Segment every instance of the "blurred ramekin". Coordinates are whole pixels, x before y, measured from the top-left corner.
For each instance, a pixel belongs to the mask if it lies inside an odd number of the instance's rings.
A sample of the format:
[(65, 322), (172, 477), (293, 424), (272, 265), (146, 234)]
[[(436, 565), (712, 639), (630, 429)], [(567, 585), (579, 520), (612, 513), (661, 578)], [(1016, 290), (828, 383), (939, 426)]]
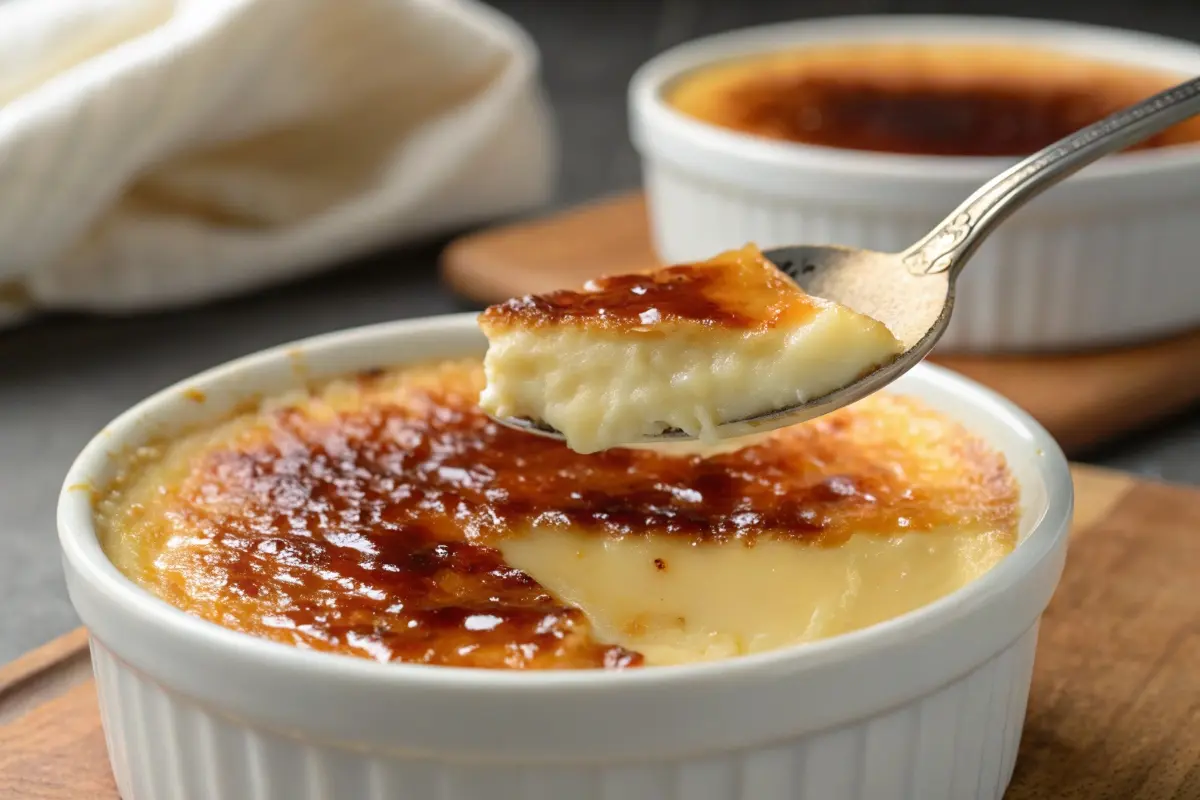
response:
[[(809, 146), (754, 137), (692, 119), (666, 105), (661, 94), (667, 83), (699, 67), (739, 57), (818, 44), (889, 42), (973, 41), (1039, 48), (1189, 75), (1200, 74), (1200, 46), (1157, 36), (1070, 23), (983, 17), (921, 16), (864, 16), (796, 22), (737, 31), (688, 42), (658, 55), (636, 73), (630, 87), (631, 135), (642, 159), (653, 239), (659, 257), (668, 263), (696, 260), (751, 241), (761, 246), (838, 243), (893, 252), (910, 245), (1012, 159), (897, 155)], [(972, 260), (960, 280), (953, 320), (940, 345), (943, 350), (1004, 351), (1070, 349), (1126, 343), (1200, 325), (1200, 144), (1120, 154), (1094, 165), (1032, 202), (999, 229)]]
[(1067, 464), (1051, 437), (1024, 413), (986, 389), (938, 368), (921, 366), (900, 381), (897, 390), (924, 397), (1004, 451), (1022, 487), (1021, 541), (1012, 554), (983, 577), (940, 601), (878, 626), (808, 645), (723, 662), (612, 673), (601, 671), (521, 673), (374, 662), (303, 650), (237, 633), (191, 616), (135, 587), (107, 560), (96, 539), (91, 490), (112, 480), (118, 453), (180, 429), (220, 418), (248, 398), (285, 391), (315, 379), (377, 366), (482, 353), (485, 343), (471, 314), (374, 326), (307, 340), (230, 363), (159, 393), (122, 415), (86, 447), (69, 472), (59, 504), (58, 524), (70, 597), (89, 632), (104, 727), (116, 780), (124, 800), (385, 800), (795, 800), (999, 800), (1012, 772), (1029, 690), (1038, 623), (1062, 572), (1073, 492)]

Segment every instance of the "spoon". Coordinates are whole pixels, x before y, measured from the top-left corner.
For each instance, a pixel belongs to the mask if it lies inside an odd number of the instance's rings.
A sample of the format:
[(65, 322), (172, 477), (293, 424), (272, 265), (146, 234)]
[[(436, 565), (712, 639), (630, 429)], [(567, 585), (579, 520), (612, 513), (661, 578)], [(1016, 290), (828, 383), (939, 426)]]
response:
[[(1194, 78), (1117, 112), (1042, 149), (987, 182), (914, 245), (896, 254), (847, 247), (801, 245), (770, 249), (763, 254), (809, 294), (833, 301), (884, 323), (905, 348), (898, 357), (854, 382), (816, 398), (742, 419), (726, 421), (716, 426), (716, 436), (726, 438), (762, 432), (810, 420), (867, 397), (901, 376), (927, 356), (946, 329), (953, 309), (956, 278), (983, 241), (1012, 213), (1040, 193), (1102, 157), (1143, 140), (1200, 112), (1200, 78)], [(541, 422), (507, 417), (496, 421), (529, 432), (561, 439), (563, 435)], [(636, 442), (645, 443), (695, 438), (682, 430), (670, 429)]]

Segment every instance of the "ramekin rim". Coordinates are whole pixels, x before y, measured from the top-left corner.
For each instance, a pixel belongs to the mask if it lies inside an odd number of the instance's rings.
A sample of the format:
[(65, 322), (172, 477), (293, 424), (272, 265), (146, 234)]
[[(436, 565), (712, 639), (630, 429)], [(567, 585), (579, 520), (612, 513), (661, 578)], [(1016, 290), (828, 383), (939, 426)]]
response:
[[(919, 180), (929, 185), (956, 184), (966, 181), (982, 182), (1014, 163), (1017, 158), (910, 155), (874, 152), (778, 141), (730, 130), (691, 118), (668, 105), (662, 98), (662, 88), (691, 69), (744, 55), (769, 53), (789, 47), (781, 40), (787, 33), (846, 28), (845, 33), (836, 33), (827, 42), (867, 42), (930, 25), (979, 29), (965, 37), (1000, 41), (1015, 37), (1002, 31), (1021, 27), (1046, 33), (1071, 31), (1105, 40), (1116, 40), (1154, 56), (1154, 45), (1169, 46), (1173, 54), (1181, 57), (1185, 51), (1196, 60), (1195, 73), (1200, 75), (1200, 44), (1152, 33), (1064, 20), (975, 15), (875, 15), (865, 14), (813, 18), (741, 28), (689, 40), (661, 52), (639, 66), (628, 84), (628, 94), (635, 145), (643, 137), (638, 128), (652, 126), (705, 148), (744, 160), (880, 180)], [(1187, 167), (1200, 168), (1200, 142), (1122, 154), (1091, 165), (1070, 179), (1075, 183), (1158, 175)], [(1053, 45), (1036, 42), (1028, 46), (1056, 50)], [(1101, 50), (1093, 56), (1101, 60), (1114, 60)], [(1152, 62), (1141, 66), (1160, 69)]]
[(931, 635), (995, 593), (1005, 591), (1049, 557), (1068, 534), (1073, 495), (1069, 464), (1057, 443), (1044, 428), (1014, 404), (994, 392), (944, 368), (922, 363), (915, 369), (933, 381), (937, 390), (998, 420), (1039, 454), (1037, 472), (1045, 488), (1045, 504), (1036, 510), (1036, 523), (1014, 551), (982, 577), (929, 604), (868, 628), (814, 642), (725, 660), (622, 671), (596, 670), (552, 670), (535, 673), (399, 663), (382, 663), (335, 654), (308, 651), (234, 631), (187, 614), (139, 587), (119, 572), (100, 548), (93, 521), (92, 476), (101, 474), (115, 447), (138, 445), (137, 433), (148, 415), (180, 398), (186, 390), (227, 382), (270, 362), (294, 360), (297, 354), (348, 348), (357, 343), (430, 333), (450, 333), (475, 324), (476, 314), (470, 312), (374, 324), (311, 337), (265, 349), (208, 369), (156, 392), (120, 414), (85, 446), (69, 469), (57, 503), (57, 525), (62, 554), (77, 574), (128, 614), (166, 636), (183, 636), (227, 652), (231, 658), (252, 660), (264, 668), (293, 672), (320, 673), (328, 680), (486, 692), (622, 691), (627, 688), (752, 679), (755, 675), (867, 657), (916, 636)]

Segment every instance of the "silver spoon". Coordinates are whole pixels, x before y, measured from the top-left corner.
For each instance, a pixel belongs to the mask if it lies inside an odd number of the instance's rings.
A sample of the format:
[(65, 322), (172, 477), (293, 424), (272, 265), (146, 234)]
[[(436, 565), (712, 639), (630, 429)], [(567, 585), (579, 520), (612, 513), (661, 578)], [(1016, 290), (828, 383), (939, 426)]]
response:
[[(848, 385), (811, 400), (717, 426), (717, 436), (725, 438), (763, 432), (813, 419), (859, 400), (883, 388), (925, 358), (945, 331), (953, 308), (956, 279), (971, 256), (1000, 223), (1035, 196), (1102, 157), (1147, 138), (1200, 112), (1200, 78), (1194, 78), (1116, 113), (1050, 145), (1003, 172), (976, 191), (920, 241), (898, 254), (836, 246), (793, 246), (767, 250), (764, 255), (810, 294), (831, 300), (884, 323), (905, 348), (896, 359)], [(561, 434), (540, 422), (506, 417), (498, 422), (532, 433), (560, 438)], [(694, 438), (679, 429), (671, 429), (637, 443)]]

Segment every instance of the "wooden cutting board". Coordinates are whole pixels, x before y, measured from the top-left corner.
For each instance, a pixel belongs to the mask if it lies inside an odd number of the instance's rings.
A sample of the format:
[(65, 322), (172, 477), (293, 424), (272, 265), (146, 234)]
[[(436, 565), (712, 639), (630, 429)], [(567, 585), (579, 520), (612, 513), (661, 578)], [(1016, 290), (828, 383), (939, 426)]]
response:
[[(1199, 330), (1186, 335), (1125, 349), (1067, 355), (1041, 356), (936, 356), (932, 359), (997, 390), (1022, 406), (1046, 427), (1073, 457), (1098, 444), (1185, 409), (1200, 400), (1200, 334)], [(597, 275), (655, 267), (642, 195), (630, 194), (604, 200), (546, 218), (518, 223), (462, 237), (445, 248), (441, 266), (444, 281), (462, 296), (483, 305), (526, 294), (579, 285)]]
[[(1145, 482), (1126, 474), (1078, 466), (1075, 470), (1077, 510), (1066, 570), (1060, 588), (1043, 620), (1028, 715), (1015, 775), (1005, 800), (1197, 800), (1200, 796), (1200, 606), (1196, 593), (1196, 577), (1200, 572), (1200, 491)], [(0, 670), (0, 797), (26, 800), (118, 800), (107, 762), (83, 631), (76, 631)]]

